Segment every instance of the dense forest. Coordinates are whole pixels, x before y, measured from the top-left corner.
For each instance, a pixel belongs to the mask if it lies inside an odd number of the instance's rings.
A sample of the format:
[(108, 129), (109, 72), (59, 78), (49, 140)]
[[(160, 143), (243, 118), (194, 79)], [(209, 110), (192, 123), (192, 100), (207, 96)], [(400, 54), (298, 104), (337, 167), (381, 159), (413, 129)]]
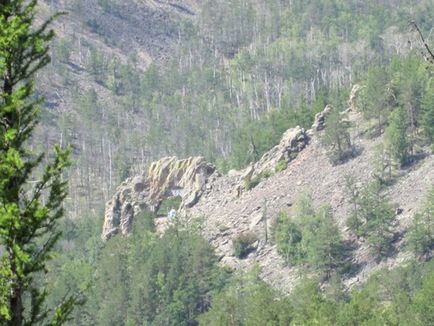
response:
[[(43, 18), (60, 10), (69, 11), (69, 15), (57, 17), (53, 25), (59, 36), (51, 40), (51, 62), (36, 77), (36, 94), (47, 99), (39, 114), (39, 124), (26, 144), (31, 153), (48, 152), (52, 143), (71, 144), (71, 166), (65, 171), (52, 172), (61, 188), (59, 199), (55, 198), (61, 235), (52, 242), (55, 254), (28, 282), (48, 290), (42, 294), (47, 310), (56, 311), (71, 294), (75, 308), (64, 322), (69, 325), (434, 325), (432, 299), (434, 295), (434, 180), (427, 180), (432, 189), (417, 212), (412, 212), (411, 224), (398, 240), (395, 230), (397, 211), (384, 193), (405, 173), (434, 151), (434, 66), (420, 37), (424, 35), (432, 49), (434, 13), (431, 0), (411, 1), (270, 0), (194, 1), (192, 12), (180, 4), (182, 15), (169, 15), (151, 32), (161, 44), (161, 52), (153, 48), (153, 60), (144, 61), (140, 50), (149, 46), (131, 31), (132, 52), (128, 53), (128, 38), (116, 36), (110, 26), (110, 16), (135, 24), (137, 18), (128, 7), (129, 1), (106, 0), (90, 1), (73, 0), (65, 4), (61, 1), (40, 1), (39, 13)], [(372, 181), (362, 185), (347, 177), (347, 198), (352, 208), (343, 226), (335, 223), (330, 205), (315, 206), (308, 192), (300, 194), (289, 213), (282, 208), (270, 233), (270, 241), (288, 266), (298, 267), (301, 276), (291, 293), (283, 293), (263, 280), (257, 265), (246, 271), (225, 268), (211, 244), (203, 237), (201, 219), (195, 223), (179, 218), (162, 234), (155, 229), (156, 213), (145, 212), (135, 220), (132, 234), (127, 237), (116, 236), (104, 243), (100, 238), (104, 205), (120, 182), (140, 171), (155, 159), (169, 155), (184, 157), (200, 155), (216, 165), (221, 173), (246, 167), (279, 142), (284, 131), (295, 126), (310, 128), (316, 114), (331, 106), (321, 141), (333, 165), (343, 164), (357, 154), (357, 147), (352, 140), (353, 127), (346, 118), (349, 96), (354, 85), (359, 85), (357, 107), (362, 117), (363, 137), (379, 141), (374, 164), (378, 167)], [(402, 266), (377, 270), (365, 283), (347, 287), (343, 279), (356, 275), (358, 266), (353, 263), (354, 243), (365, 245), (374, 261), (384, 261), (399, 240), (402, 245), (399, 249), (411, 256)], [(244, 234), (234, 240), (234, 256), (241, 259), (248, 255), (256, 238)], [(71, 21), (89, 37), (64, 31)], [(54, 157), (47, 154), (34, 162), (46, 164)], [(6, 275), (1, 273), (0, 287), (7, 292)], [(64, 194), (64, 178), (69, 180), (69, 195)], [(1, 131), (4, 142), (15, 135)], [(2, 225), (0, 236), (2, 247), (6, 233)], [(7, 194), (8, 188), (1, 183), (0, 195)], [(247, 186), (247, 191), (256, 186), (260, 178)], [(32, 251), (43, 244), (31, 243)], [(0, 208), (0, 223), (6, 214)], [(29, 295), (25, 304), (35, 299)]]

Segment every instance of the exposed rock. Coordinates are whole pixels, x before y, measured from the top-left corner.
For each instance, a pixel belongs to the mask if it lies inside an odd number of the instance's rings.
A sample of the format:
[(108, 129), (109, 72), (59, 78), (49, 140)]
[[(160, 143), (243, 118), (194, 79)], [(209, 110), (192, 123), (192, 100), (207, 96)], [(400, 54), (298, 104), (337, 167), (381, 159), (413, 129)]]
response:
[(359, 92), (363, 87), (358, 84), (355, 84), (352, 88), (348, 102), (348, 110), (352, 111), (356, 111), (357, 109), (357, 101), (356, 103), (357, 97)]
[(206, 161), (201, 157), (193, 157), (179, 161), (176, 157), (167, 157), (151, 164), (147, 173), (143, 175), (133, 177), (128, 179), (121, 184), (113, 197), (106, 205), (105, 219), (102, 233), (102, 237), (105, 241), (118, 232), (124, 235), (130, 234), (134, 217), (142, 211), (147, 210), (154, 212), (157, 211), (162, 201), (167, 198), (178, 195), (182, 197), (182, 201), (180, 209), (190, 208), (196, 204), (205, 189), (208, 178), (215, 172), (215, 167)]
[(243, 188), (246, 184), (252, 177), (255, 171), (255, 169), (254, 165), (249, 165), (245, 170), (241, 177), (241, 181), (242, 183), (241, 188)]
[(267, 171), (272, 173), (276, 172), (276, 167), (280, 161), (284, 161), (288, 163), (296, 158), (299, 152), (300, 152), (305, 148), (309, 141), (309, 138), (304, 128), (297, 126), (286, 131), (283, 135), (281, 140), (279, 144), (263, 155), (261, 159), (253, 166), (253, 172), (251, 172), (249, 167), (246, 172), (252, 173), (253, 176), (258, 175)]
[(326, 117), (330, 112), (332, 109), (333, 108), (329, 105), (327, 105), (322, 112), (320, 112), (315, 115), (314, 122), (312, 126), (312, 129), (315, 131), (320, 131), (324, 129), (325, 127), (325, 121)]

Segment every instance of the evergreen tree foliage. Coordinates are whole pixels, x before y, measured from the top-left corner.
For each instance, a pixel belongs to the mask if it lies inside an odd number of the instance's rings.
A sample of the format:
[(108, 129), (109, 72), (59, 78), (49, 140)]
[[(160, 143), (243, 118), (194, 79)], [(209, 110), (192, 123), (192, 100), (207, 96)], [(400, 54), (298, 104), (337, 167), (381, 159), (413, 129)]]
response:
[(198, 318), (201, 325), (333, 325), (341, 326), (360, 325), (432, 325), (432, 298), (434, 267), (433, 261), (423, 264), (416, 262), (409, 262), (407, 266), (381, 270), (370, 277), (363, 287), (357, 287), (346, 294), (337, 289), (333, 295), (328, 290), (332, 284), (324, 284), (321, 288), (317, 279), (301, 279), (288, 296), (283, 296), (256, 277), (258, 271), (239, 275), (213, 296), (210, 310)]
[(427, 257), (431, 254), (434, 249), (434, 187), (429, 193), (425, 204), (421, 211), (422, 212), (417, 213), (414, 217), (407, 236), (407, 242), (410, 249), (417, 255), (421, 257)]
[(326, 118), (324, 134), (322, 136), (322, 141), (324, 145), (328, 148), (328, 153), (330, 160), (332, 164), (336, 164), (341, 163), (354, 154), (354, 148), (351, 141), (351, 137), (349, 132), (350, 124), (345, 115), (340, 112), (336, 109), (332, 108)]
[(212, 299), (212, 304), (209, 311), (201, 315), (198, 319), (200, 325), (208, 325), (212, 326), (227, 325), (283, 325), (289, 325), (292, 319), (292, 309), (287, 298), (281, 297), (264, 282), (259, 277), (258, 270), (254, 269), (245, 275), (238, 275), (224, 288), (220, 292), (216, 293)]
[(324, 207), (316, 211), (313, 209), (310, 197), (306, 195), (302, 195), (298, 200), (292, 217), (284, 213), (280, 213), (274, 231), (274, 236), (277, 246), (278, 251), (290, 265), (307, 264), (329, 277), (332, 270), (338, 270), (342, 272), (347, 258), (347, 253), (344, 247), (343, 241), (339, 230), (333, 219), (330, 207)]
[(347, 225), (359, 238), (363, 238), (370, 247), (372, 253), (375, 257), (380, 258), (390, 252), (392, 248), (392, 242), (394, 235), (392, 228), (395, 216), (395, 212), (381, 193), (382, 187), (378, 182), (372, 182), (356, 192), (356, 196), (352, 199), (353, 207), (351, 216), (347, 219)]
[(62, 203), (66, 195), (67, 184), (61, 176), (68, 165), (68, 151), (56, 147), (50, 163), (41, 166), (45, 155), (32, 153), (26, 145), (37, 122), (38, 105), (42, 102), (35, 96), (33, 83), (36, 73), (50, 62), (48, 43), (53, 37), (53, 32), (48, 30), (50, 19), (36, 27), (35, 20), (37, 1), (7, 0), (0, 4), (0, 236), (0, 246), (4, 248), (0, 263), (0, 274), (2, 278), (0, 290), (0, 315), (1, 325), (26, 325), (47, 322), (58, 326), (66, 321), (76, 302), (75, 297), (68, 297), (53, 311), (49, 311), (44, 304), (46, 293), (44, 287), (34, 283), (39, 273), (43, 272), (50, 257), (54, 245), (59, 237), (58, 222), (63, 214)]
[(390, 79), (385, 67), (381, 67), (371, 66), (368, 71), (366, 79), (366, 86), (362, 92), (362, 111), (364, 116), (367, 121), (374, 121), (374, 126), (375, 134), (381, 133), (383, 127), (386, 122), (391, 109), (390, 104), (390, 97), (392, 96), (390, 86)]
[(391, 159), (401, 166), (408, 162), (410, 154), (410, 143), (407, 137), (407, 116), (404, 109), (398, 106), (391, 114), (389, 124), (385, 132), (385, 148), (386, 152), (390, 155)]
[[(216, 265), (218, 260), (208, 242), (203, 239), (193, 227), (180, 224), (172, 225), (161, 238), (156, 232), (153, 224), (154, 214), (144, 213), (135, 218), (133, 234), (129, 238), (115, 237), (102, 246), (99, 237), (100, 225), (92, 225), (83, 221), (76, 221), (77, 234), (72, 243), (60, 249), (64, 260), (62, 265), (50, 265), (49, 282), (61, 287), (48, 297), (50, 305), (56, 305), (67, 292), (86, 287), (86, 283), (93, 283), (86, 292), (87, 300), (79, 313), (72, 315), (75, 325), (148, 325), (197, 325), (196, 318), (209, 309), (211, 296), (222, 288), (230, 279), (230, 273)], [(86, 232), (95, 233), (90, 238)], [(71, 275), (81, 275), (81, 280)]]
[(421, 124), (423, 128), (424, 134), (425, 136), (431, 144), (434, 143), (434, 81), (432, 78), (426, 88), (426, 90), (422, 99), (422, 111)]

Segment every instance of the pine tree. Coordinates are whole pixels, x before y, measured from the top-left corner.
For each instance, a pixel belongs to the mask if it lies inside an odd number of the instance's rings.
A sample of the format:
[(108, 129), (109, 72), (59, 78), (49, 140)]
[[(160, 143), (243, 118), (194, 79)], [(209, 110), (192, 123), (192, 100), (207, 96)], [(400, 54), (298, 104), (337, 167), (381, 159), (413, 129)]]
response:
[(332, 164), (336, 164), (341, 163), (354, 154), (354, 147), (351, 141), (351, 137), (349, 132), (350, 124), (346, 116), (340, 113), (337, 109), (333, 108), (327, 116), (326, 119), (325, 129), (324, 133), (322, 137), (322, 142), (328, 149), (328, 154), (330, 158)]
[(395, 217), (394, 211), (385, 198), (381, 195), (381, 184), (377, 182), (372, 182), (359, 191), (356, 196), (352, 199), (353, 205), (353, 209), (352, 214), (347, 221), (347, 226), (360, 238), (364, 238), (374, 256), (379, 259), (386, 255), (391, 251), (394, 234), (393, 229), (393, 224)]
[(421, 212), (415, 215), (410, 226), (408, 235), (407, 236), (407, 243), (410, 249), (417, 255), (425, 258), (429, 257), (434, 249), (434, 187), (429, 193), (425, 204)]
[(425, 136), (431, 144), (434, 143), (434, 81), (431, 80), (422, 99), (422, 113), (421, 124), (423, 128), (424, 134)]
[(3, 252), (0, 259), (0, 325), (27, 325), (50, 321), (50, 325), (59, 325), (66, 321), (76, 302), (75, 297), (69, 297), (52, 313), (44, 305), (46, 291), (35, 283), (36, 276), (45, 270), (45, 265), (50, 256), (51, 250), (61, 234), (56, 228), (58, 220), (63, 216), (62, 204), (67, 192), (67, 184), (62, 178), (63, 171), (68, 165), (69, 150), (62, 150), (56, 146), (51, 162), (42, 167), (43, 154), (36, 155), (25, 147), (37, 122), (38, 107), (41, 102), (34, 94), (34, 79), (36, 72), (48, 64), (50, 60), (47, 43), (52, 39), (54, 34), (48, 27), (54, 17), (35, 28), (35, 17), (37, 0), (3, 0), (0, 5), (0, 246)]
[(407, 136), (407, 117), (404, 109), (400, 107), (393, 112), (392, 112), (389, 125), (386, 129), (385, 134), (385, 149), (389, 154), (392, 160), (394, 160), (400, 166), (404, 165), (408, 161), (410, 153), (410, 143)]

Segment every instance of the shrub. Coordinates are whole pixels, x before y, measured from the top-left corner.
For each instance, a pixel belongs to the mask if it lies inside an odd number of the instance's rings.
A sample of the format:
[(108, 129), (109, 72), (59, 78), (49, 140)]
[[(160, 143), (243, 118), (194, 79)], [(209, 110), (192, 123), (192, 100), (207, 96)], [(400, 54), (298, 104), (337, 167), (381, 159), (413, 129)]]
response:
[(261, 179), (259, 175), (252, 178), (249, 178), (245, 180), (245, 188), (248, 190), (250, 190), (257, 186), (260, 183)]
[(256, 235), (250, 232), (245, 232), (236, 236), (233, 240), (233, 252), (236, 257), (240, 259), (246, 258), (248, 254), (255, 250), (255, 248), (253, 245), (258, 239)]
[(263, 179), (266, 179), (272, 176), (273, 174), (273, 172), (269, 170), (265, 170), (260, 173), (252, 178), (249, 178), (245, 180), (245, 188), (248, 190), (250, 190), (257, 186)]
[(288, 162), (286, 160), (282, 159), (281, 161), (280, 159), (276, 165), (275, 170), (277, 172), (281, 172), (287, 169), (288, 165)]

